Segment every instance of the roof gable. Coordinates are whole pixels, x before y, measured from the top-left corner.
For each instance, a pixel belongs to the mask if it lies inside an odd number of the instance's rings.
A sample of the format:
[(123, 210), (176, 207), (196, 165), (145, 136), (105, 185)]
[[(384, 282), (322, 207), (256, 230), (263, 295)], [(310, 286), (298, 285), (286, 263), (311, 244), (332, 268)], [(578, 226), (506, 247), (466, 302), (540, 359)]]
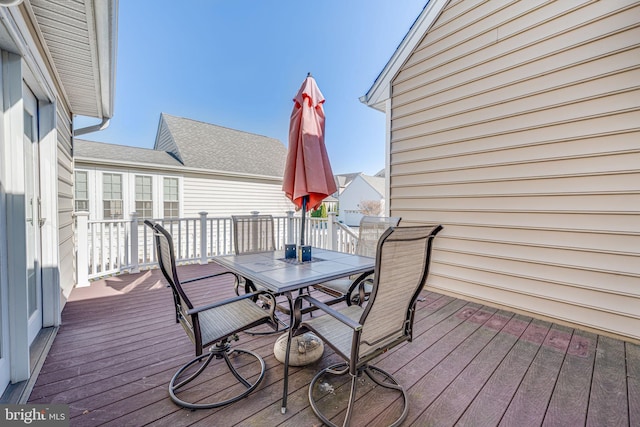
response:
[(286, 147), (277, 139), (223, 127), (190, 119), (173, 116), (162, 113), (155, 145), (155, 149), (169, 152), (182, 162), (185, 167), (243, 174), (282, 177), (287, 153)]
[(450, 0), (429, 0), (421, 13), (413, 24), (388, 62), (380, 73), (371, 87), (365, 95), (360, 97), (360, 101), (369, 106), (384, 112), (385, 110), (385, 101), (390, 98), (391, 93), (391, 82), (417, 46), (436, 20), (448, 2)]

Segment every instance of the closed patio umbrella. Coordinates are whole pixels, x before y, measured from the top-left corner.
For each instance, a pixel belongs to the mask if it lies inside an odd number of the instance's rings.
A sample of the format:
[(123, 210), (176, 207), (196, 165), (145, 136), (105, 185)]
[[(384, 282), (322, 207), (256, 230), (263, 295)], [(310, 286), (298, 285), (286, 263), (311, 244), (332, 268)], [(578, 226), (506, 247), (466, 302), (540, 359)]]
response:
[(288, 198), (293, 202), (298, 209), (302, 209), (301, 234), (300, 244), (304, 246), (304, 233), (306, 212), (321, 205), (323, 199), (336, 191), (336, 185), (324, 142), (325, 119), (323, 104), (325, 100), (310, 72), (294, 98), (294, 105), (291, 115), (290, 122), (288, 151), (285, 166), (283, 184), (283, 190)]

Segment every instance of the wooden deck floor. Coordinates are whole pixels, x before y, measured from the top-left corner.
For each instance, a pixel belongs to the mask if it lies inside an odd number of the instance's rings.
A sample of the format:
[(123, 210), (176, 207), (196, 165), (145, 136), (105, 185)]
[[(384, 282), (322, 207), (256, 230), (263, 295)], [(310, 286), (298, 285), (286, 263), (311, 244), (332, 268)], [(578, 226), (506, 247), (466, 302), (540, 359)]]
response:
[[(417, 313), (415, 339), (379, 357), (375, 364), (392, 373), (408, 390), (410, 405), (408, 418), (403, 425), (428, 426), (466, 425), (471, 426), (640, 426), (640, 346), (426, 291)], [(167, 384), (177, 368), (193, 357), (193, 346), (175, 320), (170, 291), (164, 284), (158, 270), (132, 275), (125, 275), (95, 282), (89, 287), (74, 290), (62, 314), (63, 322), (29, 399), (29, 403), (64, 403), (70, 405), (71, 425), (156, 426), (206, 425), (211, 426), (308, 426), (320, 424), (308, 405), (307, 386), (315, 371), (338, 359), (328, 347), (319, 362), (302, 368), (291, 368), (288, 411), (285, 415), (280, 414), (283, 368), (271, 353), (276, 336), (255, 337), (242, 334), (238, 346), (256, 351), (264, 357), (268, 369), (265, 379), (256, 391), (241, 401), (221, 409), (194, 411), (179, 409), (168, 399)], [(360, 416), (352, 425), (387, 425), (396, 408), (385, 394), (364, 387), (359, 396)], [(230, 296), (232, 291), (223, 278), (192, 290), (204, 301)], [(180, 267), (182, 278), (199, 276), (218, 268), (211, 264)], [(334, 382), (336, 392), (345, 388)]]

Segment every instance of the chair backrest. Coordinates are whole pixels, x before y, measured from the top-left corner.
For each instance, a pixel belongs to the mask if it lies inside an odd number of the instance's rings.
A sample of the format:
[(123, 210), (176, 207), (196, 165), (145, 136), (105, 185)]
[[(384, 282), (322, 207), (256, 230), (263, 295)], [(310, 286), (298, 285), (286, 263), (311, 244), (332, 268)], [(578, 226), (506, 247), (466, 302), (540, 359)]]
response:
[(388, 229), (379, 240), (375, 267), (373, 289), (360, 321), (363, 326), (358, 356), (362, 357), (382, 351), (412, 338), (413, 314), (416, 301), (426, 282), (428, 274), (432, 242), (435, 236), (443, 227), (439, 226), (428, 226), (394, 227)]
[(272, 215), (232, 215), (235, 254), (271, 251), (275, 250), (274, 221)]
[(175, 260), (173, 241), (171, 235), (160, 225), (145, 219), (144, 223), (153, 229), (157, 257), (160, 268), (165, 278), (168, 282), (173, 292), (174, 300), (176, 307), (177, 320), (181, 322), (191, 337), (193, 326), (191, 316), (186, 312), (194, 307), (192, 303), (187, 296), (183, 289), (178, 276)]
[(364, 256), (374, 257), (376, 253), (378, 241), (382, 235), (388, 228), (398, 226), (401, 217), (389, 217), (367, 216), (363, 216), (360, 222), (359, 229), (359, 235), (356, 247), (356, 254)]

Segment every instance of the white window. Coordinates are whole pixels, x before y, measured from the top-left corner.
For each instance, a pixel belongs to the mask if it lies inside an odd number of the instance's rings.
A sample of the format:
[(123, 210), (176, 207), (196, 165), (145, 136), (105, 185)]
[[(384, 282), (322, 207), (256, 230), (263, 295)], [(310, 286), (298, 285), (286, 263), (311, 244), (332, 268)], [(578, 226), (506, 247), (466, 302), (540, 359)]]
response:
[(103, 173), (103, 214), (104, 219), (122, 219), (123, 209), (122, 186), (122, 175), (117, 174)]
[(74, 186), (75, 194), (75, 211), (89, 211), (88, 179), (88, 173), (85, 171), (75, 171), (75, 182)]
[(139, 219), (151, 219), (153, 216), (152, 184), (152, 176), (135, 176), (135, 206), (137, 215)]
[(164, 196), (164, 218), (179, 218), (179, 195), (178, 178), (167, 178), (165, 177), (163, 182)]

